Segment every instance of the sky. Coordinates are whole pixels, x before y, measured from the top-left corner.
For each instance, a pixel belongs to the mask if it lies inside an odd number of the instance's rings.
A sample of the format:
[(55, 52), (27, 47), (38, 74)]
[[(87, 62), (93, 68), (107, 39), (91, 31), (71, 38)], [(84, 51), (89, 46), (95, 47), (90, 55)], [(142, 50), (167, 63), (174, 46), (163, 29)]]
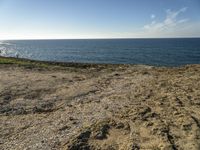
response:
[(185, 37), (200, 37), (200, 0), (0, 0), (0, 39), (68, 39), (97, 38), (152, 38)]

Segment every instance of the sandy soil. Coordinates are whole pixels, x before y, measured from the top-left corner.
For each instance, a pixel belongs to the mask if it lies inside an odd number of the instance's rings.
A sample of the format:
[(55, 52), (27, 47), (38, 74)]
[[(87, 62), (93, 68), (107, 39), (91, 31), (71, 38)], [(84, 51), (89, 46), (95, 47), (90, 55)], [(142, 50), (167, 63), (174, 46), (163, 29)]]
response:
[(200, 150), (200, 65), (193, 65), (177, 68), (170, 68), (154, 67), (138, 65), (107, 65), (109, 66), (102, 65), (86, 67), (58, 67), (40, 68), (18, 67), (14, 65), (0, 65), (0, 150), (20, 150), (25, 149), (30, 150), (70, 149), (68, 150), (88, 149), (131, 150), (148, 149), (157, 150), (161, 149), (166, 150)]

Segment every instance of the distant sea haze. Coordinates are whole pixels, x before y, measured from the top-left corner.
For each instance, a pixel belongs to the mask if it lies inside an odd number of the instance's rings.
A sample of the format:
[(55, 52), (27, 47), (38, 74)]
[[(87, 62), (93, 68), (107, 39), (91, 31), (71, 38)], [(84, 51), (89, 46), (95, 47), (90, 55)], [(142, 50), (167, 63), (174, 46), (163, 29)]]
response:
[(0, 41), (0, 56), (8, 56), (14, 57), (18, 55), (19, 57), (37, 60), (65, 62), (93, 63), (120, 64), (141, 64), (159, 66), (179, 66), (189, 64), (200, 64), (200, 38), (173, 38), (169, 39), (100, 39), (68, 40), (20, 40)]

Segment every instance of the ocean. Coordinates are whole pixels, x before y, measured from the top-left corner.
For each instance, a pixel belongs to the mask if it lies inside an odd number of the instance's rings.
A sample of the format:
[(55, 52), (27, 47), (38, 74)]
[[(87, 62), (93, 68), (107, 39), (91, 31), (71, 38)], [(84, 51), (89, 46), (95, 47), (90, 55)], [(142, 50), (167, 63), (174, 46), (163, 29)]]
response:
[(48, 61), (67, 62), (90, 63), (123, 64), (140, 64), (158, 66), (179, 66), (189, 64), (200, 64), (200, 38), (173, 38), (169, 39), (103, 39), (61, 40), (14, 40), (0, 41), (0, 56), (15, 57), (18, 55), (21, 58), (26, 58), (30, 59)]

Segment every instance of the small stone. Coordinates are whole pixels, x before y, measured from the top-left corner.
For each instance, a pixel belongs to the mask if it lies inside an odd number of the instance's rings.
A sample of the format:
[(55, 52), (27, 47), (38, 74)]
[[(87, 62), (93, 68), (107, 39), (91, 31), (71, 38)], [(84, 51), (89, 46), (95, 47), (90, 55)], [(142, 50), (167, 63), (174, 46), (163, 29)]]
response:
[(108, 108), (107, 104), (104, 108), (104, 109), (108, 109)]
[(63, 131), (69, 129), (70, 129), (70, 127), (66, 125), (64, 126), (63, 127), (59, 129), (59, 131)]
[(81, 140), (88, 139), (90, 137), (91, 133), (92, 132), (88, 130), (86, 131), (81, 133), (77, 138), (78, 139), (83, 139)]
[(11, 100), (12, 97), (10, 95), (6, 95), (4, 98), (4, 100), (8, 101)]
[(107, 139), (108, 129), (110, 128), (109, 125), (105, 124), (107, 125), (103, 125), (100, 129), (100, 131), (96, 134), (95, 138), (101, 140), (105, 139), (106, 137)]
[(74, 105), (69, 104), (66, 106), (71, 107)]
[(188, 131), (192, 130), (192, 124), (184, 124), (183, 126), (182, 124), (182, 129), (186, 131)]
[(174, 115), (178, 115), (181, 114), (177, 111), (174, 111), (173, 114)]
[(74, 124), (74, 125), (78, 123), (75, 121), (73, 121), (72, 124)]
[(117, 124), (116, 127), (117, 129), (121, 129), (125, 127), (123, 123), (122, 124), (121, 122)]
[(69, 117), (70, 122), (71, 121), (76, 120), (72, 117)]
[(117, 73), (113, 74), (116, 76), (120, 76), (121, 75)]
[(137, 144), (133, 144), (132, 149), (133, 150), (140, 150), (140, 148)]
[(147, 122), (146, 125), (148, 127), (153, 126), (153, 123), (151, 122)]
[(54, 111), (53, 110), (53, 105), (54, 107), (53, 103), (43, 103), (45, 104), (41, 104), (37, 106), (33, 107), (32, 111), (34, 114), (37, 113), (46, 113)]
[(0, 145), (4, 143), (2, 138), (1, 140), (0, 138)]

